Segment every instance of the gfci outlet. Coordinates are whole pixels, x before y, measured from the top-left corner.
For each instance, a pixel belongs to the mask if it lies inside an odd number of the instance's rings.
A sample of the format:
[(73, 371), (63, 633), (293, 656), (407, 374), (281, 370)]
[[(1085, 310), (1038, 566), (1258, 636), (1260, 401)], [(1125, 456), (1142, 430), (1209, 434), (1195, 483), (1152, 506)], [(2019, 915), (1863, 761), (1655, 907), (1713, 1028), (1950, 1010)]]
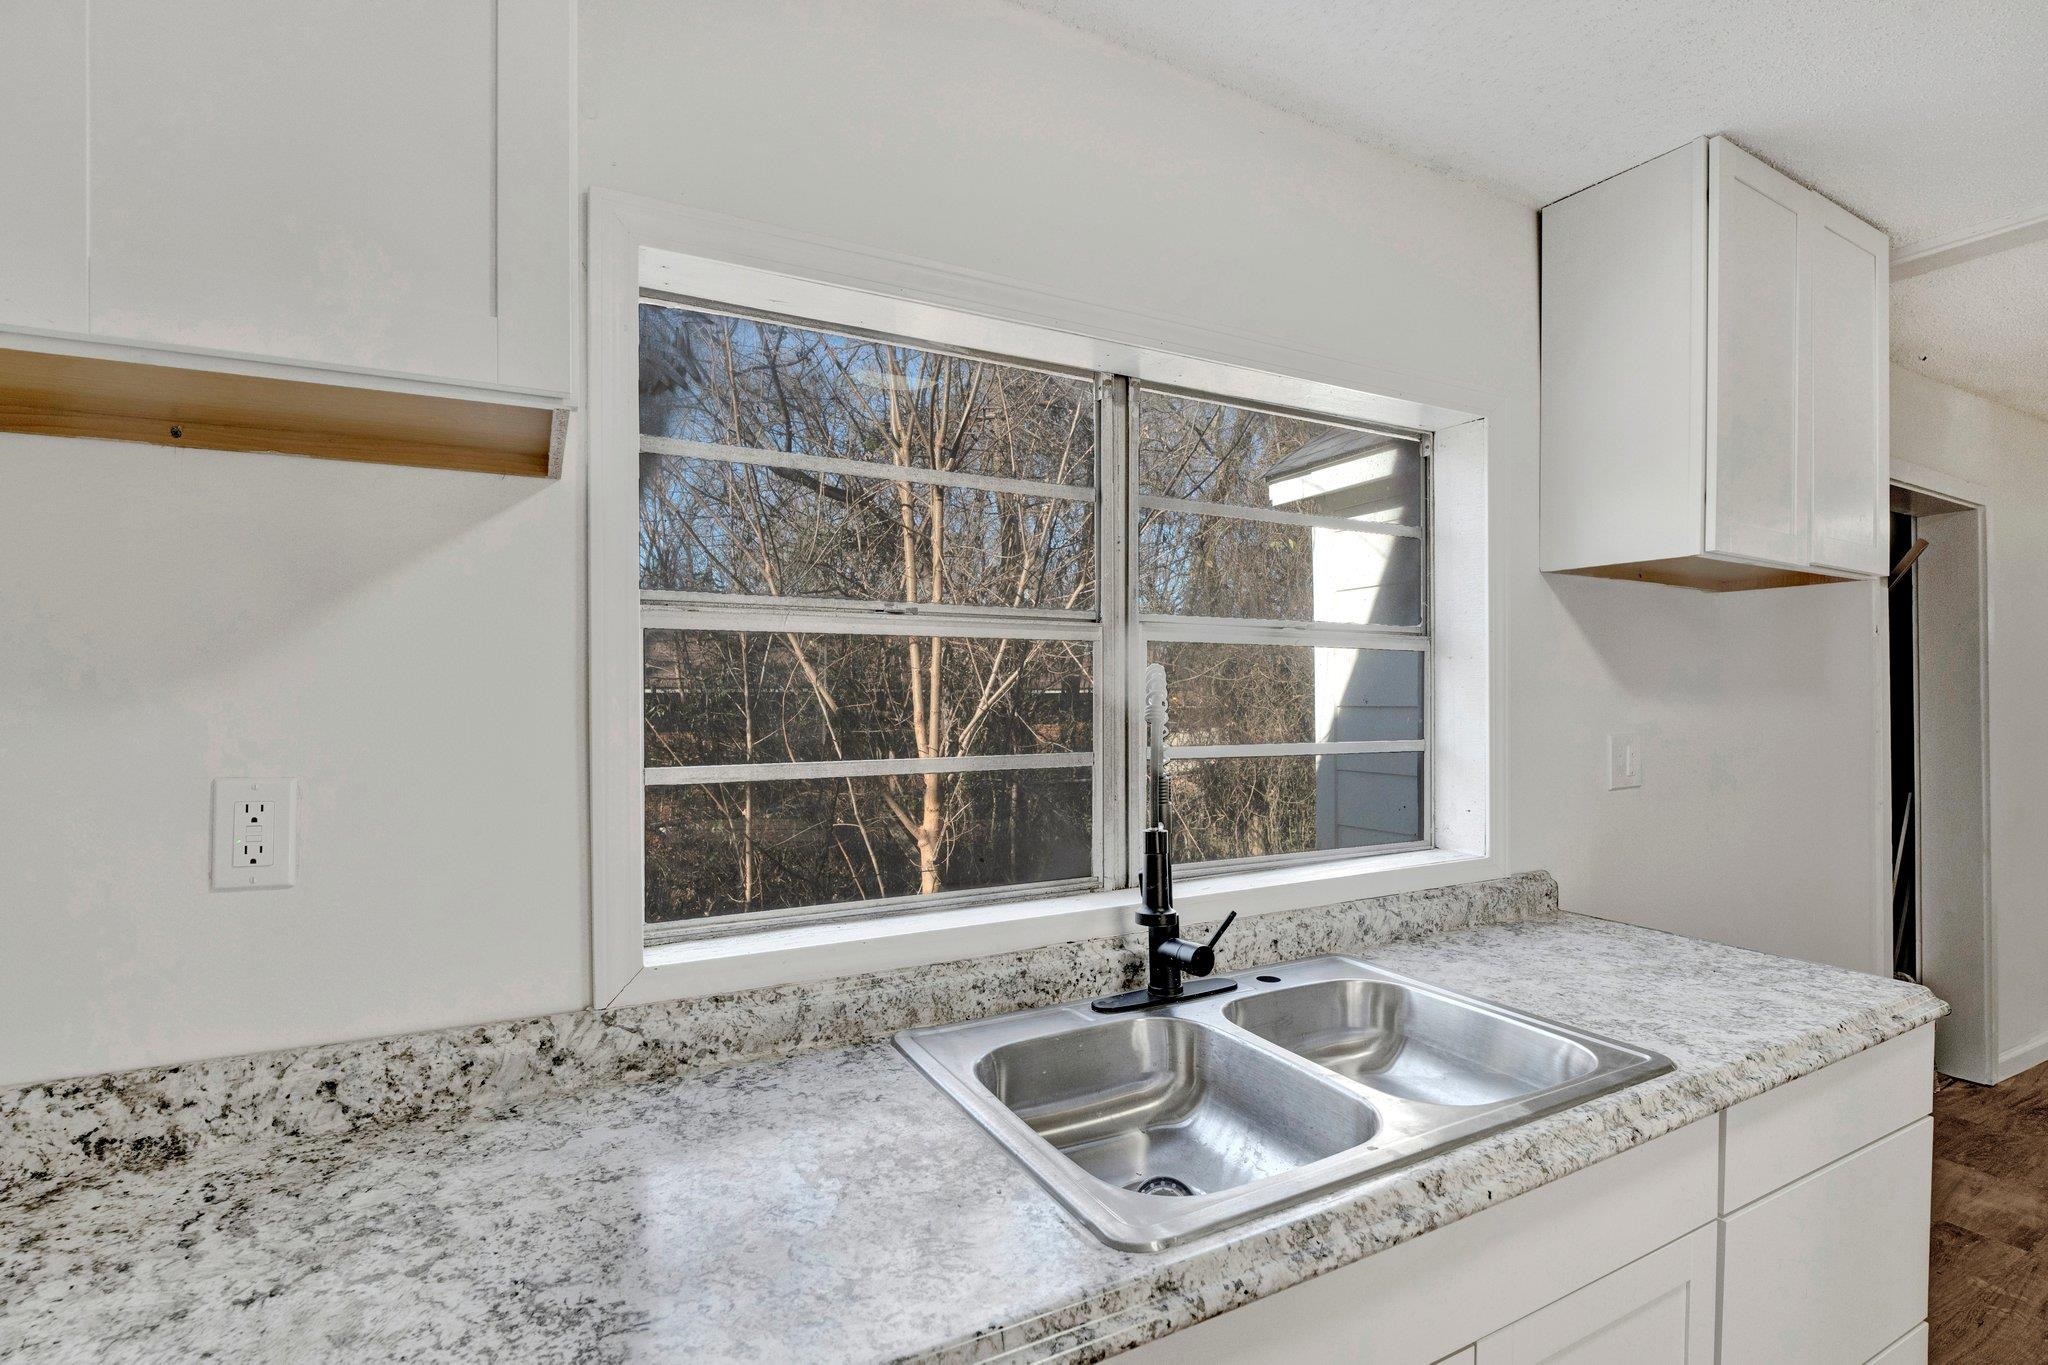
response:
[(295, 881), (295, 827), (296, 781), (289, 779), (215, 779), (213, 786), (213, 838), (212, 885), (214, 889), (250, 889), (292, 886)]

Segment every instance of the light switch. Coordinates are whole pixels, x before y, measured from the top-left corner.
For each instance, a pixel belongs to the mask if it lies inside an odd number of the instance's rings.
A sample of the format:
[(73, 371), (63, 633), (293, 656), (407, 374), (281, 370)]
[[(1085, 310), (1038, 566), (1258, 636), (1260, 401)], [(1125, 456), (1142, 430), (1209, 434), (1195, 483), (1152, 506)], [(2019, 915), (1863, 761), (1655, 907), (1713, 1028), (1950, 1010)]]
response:
[(285, 887), (295, 884), (295, 829), (296, 781), (289, 779), (216, 779), (213, 785), (213, 840), (212, 883), (213, 889), (245, 889)]
[(1641, 751), (1638, 739), (1632, 734), (1612, 733), (1607, 739), (1608, 775), (1608, 790), (1616, 790), (1641, 787), (1642, 783)]

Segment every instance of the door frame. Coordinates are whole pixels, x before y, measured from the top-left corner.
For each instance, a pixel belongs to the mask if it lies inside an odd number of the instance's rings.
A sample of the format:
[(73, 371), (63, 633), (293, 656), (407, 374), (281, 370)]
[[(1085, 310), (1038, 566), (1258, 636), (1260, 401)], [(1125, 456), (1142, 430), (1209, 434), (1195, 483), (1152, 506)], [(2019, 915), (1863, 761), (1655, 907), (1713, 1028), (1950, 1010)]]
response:
[[(1974, 1033), (1950, 1061), (1951, 1073), (1979, 1083), (1995, 1083), (2048, 1057), (2048, 1037), (2031, 1041), (2009, 1061), (2002, 1046), (1998, 1007), (1998, 918), (1992, 860), (1991, 794), (1994, 753), (1991, 744), (1991, 667), (1996, 619), (1991, 606), (1990, 569), (1994, 522), (1991, 492), (1979, 484), (1933, 469), (1894, 459), (1889, 483), (1894, 487), (1935, 497), (1977, 514), (1978, 627), (1982, 653), (1979, 663), (1978, 742), (1980, 754), (1980, 800), (1984, 815), (1980, 850), (1983, 958), (1981, 988), (1983, 1015), (1980, 1032)], [(1888, 660), (1889, 612), (1879, 614), (1884, 624), (1877, 657), (1884, 667), (1882, 687), (1885, 697), (1880, 739), (1884, 754), (1884, 772), (1889, 772), (1890, 697)], [(1886, 963), (1890, 961), (1891, 908), (1889, 898), (1883, 925)], [(1895, 832), (1887, 799), (1887, 868)], [(1926, 932), (1925, 903), (1920, 901), (1918, 911), (1923, 944)], [(1950, 1030), (1962, 1022), (1952, 1016), (1939, 1027)], [(1923, 751), (1916, 735), (1916, 760)]]

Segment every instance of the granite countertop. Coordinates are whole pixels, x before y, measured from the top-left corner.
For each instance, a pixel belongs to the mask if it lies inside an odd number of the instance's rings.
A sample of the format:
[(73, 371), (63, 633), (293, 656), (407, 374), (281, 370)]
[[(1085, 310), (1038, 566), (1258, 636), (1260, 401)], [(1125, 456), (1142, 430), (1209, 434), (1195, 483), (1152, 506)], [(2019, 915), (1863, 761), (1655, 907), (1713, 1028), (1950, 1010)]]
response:
[(1149, 1255), (1111, 1251), (1079, 1227), (985, 1133), (885, 1042), (740, 1065), (703, 1075), (545, 1096), (504, 1117), (443, 1119), (277, 1146), (229, 1146), (156, 1171), (99, 1171), (0, 1203), (0, 1356), (35, 1360), (520, 1359), (864, 1359), (1098, 1358), (1439, 1227), (1934, 1019), (1945, 1007), (1917, 986), (1580, 917), (1457, 931), (1368, 953), (1391, 969), (1667, 1053), (1676, 1071), (1208, 1238)]

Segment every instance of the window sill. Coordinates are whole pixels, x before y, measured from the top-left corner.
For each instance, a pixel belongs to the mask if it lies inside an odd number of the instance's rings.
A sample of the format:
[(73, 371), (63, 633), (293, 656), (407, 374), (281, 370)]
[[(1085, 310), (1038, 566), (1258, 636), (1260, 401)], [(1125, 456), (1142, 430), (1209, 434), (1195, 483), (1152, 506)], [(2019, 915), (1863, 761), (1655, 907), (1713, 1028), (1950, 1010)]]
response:
[[(642, 968), (608, 1005), (626, 1006), (832, 978), (1032, 949), (1056, 943), (1132, 932), (1139, 896), (1135, 890), (1119, 890), (743, 934), (645, 949)], [(1485, 879), (1501, 873), (1488, 856), (1442, 849), (1431, 849), (1188, 879), (1176, 886), (1178, 909), (1192, 922), (1214, 920), (1231, 911), (1249, 917)]]

